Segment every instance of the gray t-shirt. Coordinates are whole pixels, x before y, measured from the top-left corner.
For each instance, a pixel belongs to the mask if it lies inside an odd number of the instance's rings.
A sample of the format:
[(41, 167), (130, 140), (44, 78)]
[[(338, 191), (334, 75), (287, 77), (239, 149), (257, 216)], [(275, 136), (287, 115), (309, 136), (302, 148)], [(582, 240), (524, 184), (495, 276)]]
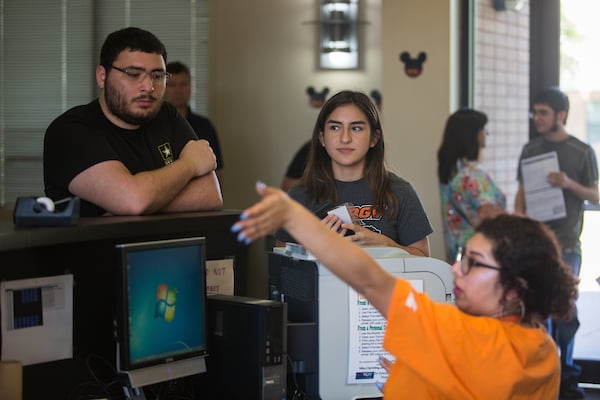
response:
[[(522, 184), (521, 159), (556, 151), (558, 156), (560, 170), (566, 173), (570, 178), (585, 186), (590, 186), (598, 183), (598, 172), (596, 156), (592, 147), (572, 136), (560, 142), (553, 142), (546, 140), (542, 135), (532, 140), (524, 146), (520, 157), (518, 169), (518, 179)], [(577, 251), (580, 247), (579, 239), (581, 232), (583, 220), (583, 201), (570, 190), (563, 190), (567, 216), (556, 220), (546, 222), (556, 235), (560, 244), (563, 248), (569, 248)]]
[[(387, 211), (378, 209), (373, 203), (373, 194), (363, 179), (351, 182), (336, 181), (336, 187), (339, 199), (338, 204), (322, 203), (308, 200), (304, 186), (298, 185), (292, 188), (289, 193), (290, 197), (298, 201), (320, 218), (324, 217), (327, 211), (345, 203), (351, 203), (350, 209), (363, 226), (388, 237), (401, 245), (406, 246), (421, 240), (433, 232), (433, 231), (419, 197), (410, 183), (390, 172), (391, 186), (399, 201), (399, 211), (396, 219), (391, 219)], [(296, 242), (286, 231), (280, 230), (275, 234), (278, 240), (286, 242)]]

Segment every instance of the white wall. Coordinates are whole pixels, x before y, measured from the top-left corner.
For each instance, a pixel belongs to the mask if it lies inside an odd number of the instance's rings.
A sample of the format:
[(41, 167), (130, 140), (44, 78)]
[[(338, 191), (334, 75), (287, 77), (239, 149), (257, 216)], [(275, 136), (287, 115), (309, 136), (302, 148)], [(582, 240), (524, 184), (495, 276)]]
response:
[[(443, 236), (441, 224), (440, 202), (436, 169), (437, 165), (436, 152), (440, 142), (445, 121), (451, 109), (455, 107), (455, 96), (451, 92), (451, 76), (455, 76), (456, 68), (452, 65), (453, 53), (451, 17), (455, 1), (425, 0), (411, 2), (384, 0), (382, 4), (382, 80), (384, 104), (383, 114), (388, 163), (390, 168), (413, 184), (423, 203), (435, 231), (430, 237), (431, 256), (444, 259)], [(407, 77), (398, 56), (406, 50), (414, 57), (423, 50), (427, 55), (421, 76), (414, 78)]]

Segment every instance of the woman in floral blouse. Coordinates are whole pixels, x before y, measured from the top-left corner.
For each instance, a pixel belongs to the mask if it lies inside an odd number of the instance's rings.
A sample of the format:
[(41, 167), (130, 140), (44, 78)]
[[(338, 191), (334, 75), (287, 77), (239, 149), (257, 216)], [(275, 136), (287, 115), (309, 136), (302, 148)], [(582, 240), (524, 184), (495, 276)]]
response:
[(455, 260), (458, 247), (464, 246), (474, 232), (474, 227), (484, 218), (494, 216), (504, 211), (506, 204), (505, 196), (479, 162), (480, 151), (485, 145), (487, 116), (482, 112), (470, 109), (462, 109), (452, 114), (447, 120), (441, 145), (438, 150), (438, 176), (440, 187), (443, 226), (446, 246), (447, 260)]

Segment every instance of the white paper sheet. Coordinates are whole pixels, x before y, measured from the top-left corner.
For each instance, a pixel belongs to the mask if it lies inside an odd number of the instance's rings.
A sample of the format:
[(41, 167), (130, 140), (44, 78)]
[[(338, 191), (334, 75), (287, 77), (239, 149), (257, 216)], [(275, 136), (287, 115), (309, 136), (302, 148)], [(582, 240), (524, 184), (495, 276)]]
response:
[(227, 259), (213, 260), (208, 260), (206, 263), (206, 281), (207, 293), (208, 295), (215, 294), (234, 295), (234, 261), (232, 257)]
[[(355, 291), (349, 287), (349, 352), (347, 384), (362, 384), (380, 382), (386, 382), (388, 374), (379, 362), (379, 356), (383, 355), (393, 361), (393, 357), (382, 348), (386, 325), (386, 319), (365, 299)], [(423, 292), (423, 280), (409, 280), (414, 289)]]
[(552, 186), (547, 179), (548, 172), (559, 171), (558, 157), (556, 152), (550, 152), (521, 160), (521, 168), (527, 215), (540, 221), (548, 221), (566, 217), (566, 210), (564, 196), (563, 192), (561, 188)]
[(2, 360), (17, 360), (26, 365), (70, 358), (73, 356), (73, 275), (64, 275), (0, 282), (0, 303), (2, 319), (1, 323), (2, 341)]
[(327, 214), (332, 214), (338, 217), (342, 222), (347, 224), (354, 223), (352, 216), (349, 210), (347, 205), (341, 205), (327, 212)]

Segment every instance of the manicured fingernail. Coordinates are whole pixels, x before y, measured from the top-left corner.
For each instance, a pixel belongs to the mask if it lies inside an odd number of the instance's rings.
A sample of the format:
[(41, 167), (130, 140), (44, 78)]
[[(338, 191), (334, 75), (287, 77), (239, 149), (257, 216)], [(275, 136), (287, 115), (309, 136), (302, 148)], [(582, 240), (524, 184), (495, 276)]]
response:
[(244, 241), (245, 244), (248, 245), (252, 243), (252, 239), (248, 238), (247, 237)]
[(244, 242), (247, 238), (245, 233), (243, 232), (242, 232), (237, 235), (237, 241), (240, 242)]
[(244, 212), (239, 216), (240, 220), (245, 220), (249, 218), (250, 216), (250, 214), (246, 212)]
[(261, 182), (260, 180), (256, 182), (256, 186), (257, 188), (262, 190), (262, 189), (266, 188), (266, 184), (262, 181)]
[(383, 391), (383, 388), (384, 384), (382, 382), (376, 381), (375, 384), (377, 388), (381, 391)]
[(230, 230), (234, 233), (239, 232), (242, 228), (242, 226), (238, 224), (233, 224), (235, 225), (232, 225)]

